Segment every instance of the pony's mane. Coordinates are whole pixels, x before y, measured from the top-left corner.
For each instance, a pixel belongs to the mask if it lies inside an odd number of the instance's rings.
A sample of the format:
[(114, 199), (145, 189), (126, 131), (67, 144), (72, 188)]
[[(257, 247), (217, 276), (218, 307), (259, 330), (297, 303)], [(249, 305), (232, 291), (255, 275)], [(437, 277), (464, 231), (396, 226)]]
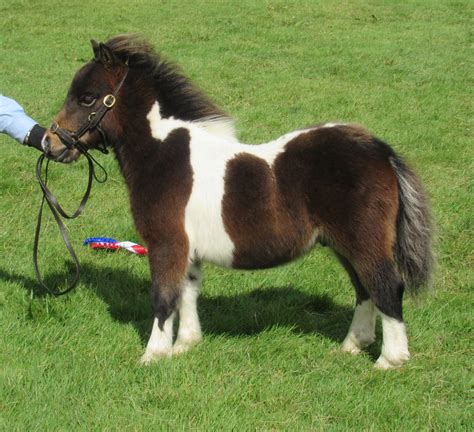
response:
[(208, 121), (229, 123), (233, 120), (213, 103), (181, 73), (179, 67), (164, 59), (156, 53), (150, 43), (139, 35), (129, 34), (116, 36), (108, 40), (105, 44), (122, 62), (127, 63), (130, 69), (136, 69), (143, 70), (147, 75), (152, 77), (155, 89), (160, 98), (160, 108), (164, 117), (172, 116), (187, 121)]

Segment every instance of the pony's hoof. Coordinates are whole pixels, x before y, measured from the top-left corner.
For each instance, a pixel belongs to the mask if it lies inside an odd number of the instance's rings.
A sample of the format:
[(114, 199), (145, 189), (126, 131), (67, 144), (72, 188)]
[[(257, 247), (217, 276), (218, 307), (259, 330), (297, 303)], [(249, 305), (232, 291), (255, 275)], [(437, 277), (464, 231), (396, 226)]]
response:
[(201, 342), (202, 338), (199, 337), (199, 338), (187, 340), (177, 340), (173, 347), (173, 354), (179, 355), (184, 353), (188, 351), (196, 345)]
[(405, 353), (404, 355), (396, 359), (390, 359), (386, 358), (383, 354), (378, 358), (374, 365), (374, 368), (381, 370), (386, 370), (397, 369), (401, 367), (409, 358), (409, 353)]
[(357, 346), (350, 340), (347, 340), (342, 344), (341, 349), (343, 352), (349, 353), (353, 355), (357, 355), (361, 353), (361, 349)]
[(343, 352), (347, 352), (356, 355), (360, 354), (364, 348), (368, 347), (370, 345), (374, 342), (375, 338), (369, 337), (365, 339), (355, 341), (354, 339), (350, 337), (346, 337), (346, 338), (342, 344), (341, 349)]
[(150, 364), (157, 361), (158, 360), (164, 358), (171, 358), (173, 353), (171, 349), (167, 350), (165, 350), (145, 352), (145, 354), (141, 357), (140, 362), (141, 364), (146, 365)]

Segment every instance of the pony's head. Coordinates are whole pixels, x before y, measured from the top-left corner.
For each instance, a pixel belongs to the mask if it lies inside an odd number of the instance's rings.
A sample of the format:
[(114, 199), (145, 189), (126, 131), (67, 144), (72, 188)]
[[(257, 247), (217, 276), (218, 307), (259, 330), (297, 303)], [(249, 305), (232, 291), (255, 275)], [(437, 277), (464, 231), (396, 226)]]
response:
[(200, 121), (204, 128), (224, 130), (225, 134), (234, 139), (231, 119), (205, 96), (182, 74), (177, 66), (161, 58), (147, 41), (137, 35), (116, 35), (103, 44), (92, 41), (94, 58), (77, 72), (72, 82), (62, 109), (54, 119), (52, 126), (48, 129), (43, 142), (43, 149), (50, 158), (62, 162), (70, 162), (77, 159), (82, 151), (100, 147), (106, 139), (110, 144), (124, 141), (124, 131), (136, 130), (135, 142), (139, 142), (142, 135), (151, 133), (143, 125), (154, 103), (158, 100), (161, 118), (172, 117), (186, 121)]
[(60, 111), (55, 117), (53, 123), (47, 130), (42, 143), (44, 151), (51, 159), (66, 163), (76, 160), (80, 155), (82, 151), (106, 145), (106, 136), (114, 132), (118, 127), (117, 114), (120, 97), (120, 92), (128, 71), (127, 61), (116, 54), (108, 45), (91, 40), (94, 58), (76, 73), (67, 94), (66, 99)]

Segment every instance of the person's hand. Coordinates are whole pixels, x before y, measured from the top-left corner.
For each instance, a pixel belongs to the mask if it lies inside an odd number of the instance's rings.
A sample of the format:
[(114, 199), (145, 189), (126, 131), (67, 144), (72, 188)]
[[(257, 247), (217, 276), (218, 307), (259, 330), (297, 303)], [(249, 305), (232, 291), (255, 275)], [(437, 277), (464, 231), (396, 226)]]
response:
[(41, 126), (37, 124), (35, 125), (34, 125), (25, 138), (24, 144), (25, 144), (31, 147), (35, 148), (40, 151), (43, 152), (42, 141), (43, 138), (45, 133), (45, 128), (41, 127)]

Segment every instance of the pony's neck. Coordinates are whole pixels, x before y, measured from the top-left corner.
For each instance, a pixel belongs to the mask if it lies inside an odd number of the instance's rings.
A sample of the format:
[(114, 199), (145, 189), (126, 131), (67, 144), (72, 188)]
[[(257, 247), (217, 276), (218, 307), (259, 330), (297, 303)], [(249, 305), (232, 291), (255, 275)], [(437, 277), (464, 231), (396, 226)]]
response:
[[(127, 117), (143, 116), (144, 111), (148, 121), (158, 122), (158, 120), (175, 119), (189, 123), (190, 127), (199, 127), (212, 134), (235, 140), (235, 131), (233, 119), (215, 105), (196, 88), (187, 79), (166, 63), (159, 63), (142, 70), (131, 70), (127, 95)], [(151, 113), (155, 117), (150, 120)], [(158, 109), (154, 109), (157, 104)]]
[[(187, 79), (183, 77), (165, 64), (160, 64), (152, 70), (130, 71), (126, 90), (123, 95), (126, 102), (121, 110), (121, 118), (117, 123), (122, 125), (115, 137), (115, 153), (124, 176), (130, 187), (133, 182), (133, 177), (139, 174), (141, 167), (147, 166), (160, 158), (160, 135), (153, 132), (154, 128), (173, 129), (178, 127), (199, 128), (211, 134), (221, 137), (227, 141), (236, 141), (234, 125), (233, 121), (189, 83)], [(182, 123), (179, 127), (176, 123)]]

